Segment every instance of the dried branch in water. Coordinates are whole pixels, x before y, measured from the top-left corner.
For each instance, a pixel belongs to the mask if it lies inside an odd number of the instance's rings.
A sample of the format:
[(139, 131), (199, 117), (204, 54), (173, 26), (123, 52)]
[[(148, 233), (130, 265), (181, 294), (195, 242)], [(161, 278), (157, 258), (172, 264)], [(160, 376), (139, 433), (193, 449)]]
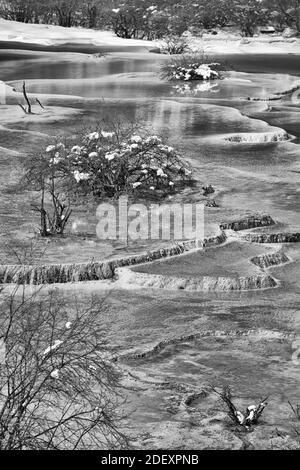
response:
[(22, 104), (18, 103), (18, 104), (25, 114), (27, 114), (27, 110), (25, 108)]
[(23, 95), (27, 104), (28, 108), (27, 109), (27, 114), (31, 114), (32, 113), (32, 109), (30, 101), (27, 95), (26, 88), (26, 84), (27, 83), (23, 82)]
[(39, 104), (42, 109), (46, 109), (45, 108), (42, 104), (38, 98), (36, 98), (36, 102)]
[(227, 406), (228, 410), (228, 415), (232, 422), (240, 426), (247, 428), (251, 427), (253, 425), (258, 424), (258, 421), (268, 403), (267, 402), (268, 396), (264, 399), (257, 405), (251, 405), (247, 407), (245, 412), (243, 413), (237, 409), (233, 402), (232, 392), (229, 386), (224, 386), (220, 393), (216, 388), (212, 386), (211, 390), (216, 393)]

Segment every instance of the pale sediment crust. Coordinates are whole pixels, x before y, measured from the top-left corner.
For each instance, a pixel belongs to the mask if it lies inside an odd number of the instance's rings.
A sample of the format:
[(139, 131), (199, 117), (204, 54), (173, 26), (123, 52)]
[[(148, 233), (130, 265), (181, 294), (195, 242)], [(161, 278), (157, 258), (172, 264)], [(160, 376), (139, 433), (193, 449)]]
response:
[(236, 277), (238, 278), (205, 276), (197, 278), (186, 278), (174, 277), (156, 274), (147, 274), (133, 271), (127, 268), (119, 268), (117, 272), (118, 279), (120, 284), (125, 287), (130, 285), (137, 287), (172, 290), (199, 291), (205, 292), (216, 291), (240, 291), (272, 288), (277, 287), (278, 283), (275, 279), (265, 273), (246, 277)]
[(279, 251), (272, 253), (258, 256), (251, 258), (251, 262), (262, 269), (266, 269), (270, 267), (275, 266), (281, 265), (290, 262), (290, 258), (280, 249)]
[(224, 139), (227, 141), (233, 143), (248, 143), (252, 144), (259, 143), (282, 142), (291, 140), (295, 137), (287, 133), (287, 132), (283, 130), (278, 132), (256, 133), (242, 133), (230, 135)]
[(147, 358), (157, 354), (169, 346), (192, 341), (202, 338), (214, 337), (218, 338), (237, 337), (235, 338), (244, 337), (254, 337), (257, 339), (275, 340), (280, 339), (294, 340), (299, 338), (299, 334), (295, 333), (267, 330), (231, 330), (227, 331), (213, 330), (205, 330), (189, 335), (185, 335), (164, 340), (158, 343), (151, 348), (147, 347), (141, 350), (137, 350), (129, 351), (121, 355), (114, 358), (114, 362), (121, 360), (137, 360)]
[(300, 84), (281, 92), (278, 92), (274, 93), (274, 95), (268, 98), (254, 98), (248, 99), (251, 101), (260, 101), (264, 102), (281, 100), (284, 97), (288, 95), (290, 95), (297, 92), (300, 88)]
[(281, 249), (275, 252), (253, 257), (250, 261), (261, 270), (261, 274), (241, 277), (216, 277), (208, 276), (188, 278), (184, 278), (155, 274), (144, 273), (132, 270), (128, 268), (120, 268), (115, 271), (122, 286), (130, 286), (146, 288), (173, 290), (200, 291), (204, 292), (215, 291), (223, 292), (234, 291), (239, 291), (275, 288), (280, 284), (263, 270), (267, 268), (284, 264), (290, 262), (290, 259)]
[[(263, 271), (255, 275), (234, 278), (226, 277), (213, 277), (205, 276), (197, 278), (178, 278), (134, 272), (126, 267), (152, 262), (157, 260), (181, 255), (190, 251), (221, 245), (227, 241), (225, 230), (239, 231), (276, 224), (270, 215), (255, 215), (234, 221), (221, 224), (219, 233), (214, 236), (206, 238), (202, 244), (194, 240), (178, 243), (170, 247), (152, 251), (119, 259), (108, 260), (101, 262), (74, 264), (28, 265), (0, 265), (0, 284), (28, 284), (35, 285), (80, 282), (100, 280), (110, 280), (118, 277), (120, 285), (159, 288), (175, 290), (180, 289), (191, 291), (237, 291), (273, 288), (278, 286), (278, 281)], [(270, 243), (300, 242), (300, 233), (292, 234), (258, 234), (248, 233), (241, 238), (251, 242)], [(262, 269), (288, 262), (289, 258), (280, 250), (278, 252), (256, 257), (251, 260), (255, 265)]]
[(289, 232), (283, 233), (285, 232), (281, 233), (248, 233), (242, 236), (243, 239), (250, 242), (259, 243), (296, 243), (300, 242), (300, 232)]
[[(124, 258), (99, 262), (76, 264), (64, 264), (37, 266), (23, 265), (6, 265), (0, 266), (0, 284), (14, 283), (15, 284), (30, 284), (34, 285), (99, 280), (112, 279), (115, 274), (115, 270), (120, 267), (140, 264), (179, 255), (187, 251), (199, 249), (198, 243), (194, 240), (185, 242), (179, 243), (169, 248), (165, 248)], [(206, 241), (208, 247), (213, 243), (217, 244), (226, 240), (226, 236), (223, 232), (214, 239), (212, 238)]]
[(220, 224), (220, 230), (229, 230), (238, 231), (247, 230), (260, 227), (267, 226), (275, 225), (275, 221), (273, 219), (270, 215), (260, 215), (256, 216), (251, 216), (241, 219)]

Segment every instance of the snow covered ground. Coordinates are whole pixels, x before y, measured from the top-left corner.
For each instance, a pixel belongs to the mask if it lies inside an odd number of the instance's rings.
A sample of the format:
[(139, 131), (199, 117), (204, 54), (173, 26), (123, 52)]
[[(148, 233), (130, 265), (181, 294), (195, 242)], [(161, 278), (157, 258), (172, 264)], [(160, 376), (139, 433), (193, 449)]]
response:
[(145, 46), (154, 47), (156, 43), (149, 41), (138, 40), (132, 39), (126, 39), (118, 38), (112, 31), (98, 31), (85, 28), (77, 28), (79, 27), (67, 28), (53, 25), (35, 24), (28, 24), (0, 19), (0, 49), (1, 47), (1, 42), (10, 42), (29, 43), (48, 46), (60, 45), (64, 43), (92, 44), (102, 46), (112, 45), (133, 46)]
[[(20, 43), (20, 50), (23, 44), (48, 47), (61, 46), (66, 43), (74, 45), (86, 45), (104, 47), (110, 46), (125, 47), (144, 47), (150, 49), (159, 45), (160, 41), (148, 41), (133, 39), (125, 39), (117, 37), (112, 31), (100, 31), (76, 27), (70, 28), (66, 28), (58, 26), (46, 25), (27, 24), (0, 19), (0, 49), (2, 44), (7, 46), (11, 41), (14, 50), (16, 47), (16, 43)], [(300, 42), (299, 38), (293, 38), (285, 39), (280, 36), (259, 36), (252, 38), (242, 38), (238, 35), (220, 31), (214, 36), (205, 33), (202, 38), (196, 38), (190, 39), (193, 47), (203, 50), (208, 53), (262, 53), (266, 54), (275, 53), (289, 53), (300, 54)]]

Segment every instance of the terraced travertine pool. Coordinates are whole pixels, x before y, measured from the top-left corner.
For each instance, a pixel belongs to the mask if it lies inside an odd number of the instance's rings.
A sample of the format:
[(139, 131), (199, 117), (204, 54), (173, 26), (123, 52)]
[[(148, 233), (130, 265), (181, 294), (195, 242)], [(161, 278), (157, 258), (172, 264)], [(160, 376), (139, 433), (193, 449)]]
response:
[[(143, 51), (114, 52), (102, 58), (81, 54), (5, 51), (0, 55), (0, 79), (7, 83), (7, 103), (0, 106), (0, 256), (2, 264), (15, 264), (14, 254), (9, 248), (11, 240), (20, 244), (34, 240), (42, 256), (36, 262), (41, 264), (82, 263), (120, 257), (159, 248), (159, 242), (111, 243), (98, 240), (95, 234), (95, 207), (79, 207), (74, 210), (68, 236), (48, 243), (36, 242), (35, 230), (36, 218), (29, 208), (34, 195), (20, 192), (13, 184), (18, 182), (21, 162), (58, 135), (71, 135), (84, 125), (93, 125), (104, 117), (121, 116), (141, 122), (167, 137), (193, 166), (199, 185), (172, 198), (174, 202), (194, 202), (203, 200), (201, 186), (211, 184), (217, 189), (213, 196), (220, 207), (206, 209), (206, 235), (223, 222), (254, 213), (269, 213), (277, 224), (253, 230), (260, 233), (299, 232), (299, 120), (300, 102), (297, 94), (276, 95), (296, 87), (300, 82), (300, 60), (298, 56), (264, 58), (239, 56), (229, 57), (237, 72), (232, 72), (215, 87), (182, 89), (161, 80), (157, 71), (164, 57)], [(137, 286), (124, 287), (117, 281), (96, 281), (54, 285), (71, 308), (75, 297), (84, 306), (92, 294), (100, 301), (105, 298), (110, 307), (109, 314), (103, 315), (103, 324), (110, 347), (125, 375), (124, 381), (136, 387), (129, 396), (129, 407), (134, 411), (129, 422), (135, 431), (148, 431), (152, 436), (139, 443), (142, 447), (203, 448), (244, 448), (245, 440), (226, 425), (222, 408), (208, 386), (229, 383), (233, 388), (238, 401), (243, 407), (260, 399), (262, 395), (271, 395), (263, 424), (247, 437), (249, 447), (293, 446), (292, 420), (287, 401), (300, 402), (300, 364), (293, 359), (300, 335), (300, 262), (300, 250), (297, 243), (257, 244), (235, 239), (224, 245), (133, 268), (134, 273), (182, 278), (207, 276), (232, 278), (257, 274), (260, 268), (250, 260), (282, 249), (290, 261), (265, 269), (265, 274), (276, 280), (276, 286), (269, 289), (225, 291), (189, 291)], [(25, 117), (17, 106), (18, 97), (12, 89), (19, 90), (25, 78), (29, 92), (39, 95), (45, 107), (43, 114)], [(276, 427), (289, 436), (283, 443), (276, 433)], [(201, 395), (190, 401), (186, 399), (195, 393)]]
[(139, 272), (153, 274), (160, 274), (168, 276), (184, 276), (188, 277), (209, 276), (213, 276), (217, 277), (222, 276), (242, 276), (257, 273), (258, 269), (251, 261), (252, 258), (259, 255), (273, 252), (274, 248), (240, 242), (232, 242), (222, 246), (213, 248), (202, 251), (148, 264), (145, 264), (132, 268), (135, 272)]

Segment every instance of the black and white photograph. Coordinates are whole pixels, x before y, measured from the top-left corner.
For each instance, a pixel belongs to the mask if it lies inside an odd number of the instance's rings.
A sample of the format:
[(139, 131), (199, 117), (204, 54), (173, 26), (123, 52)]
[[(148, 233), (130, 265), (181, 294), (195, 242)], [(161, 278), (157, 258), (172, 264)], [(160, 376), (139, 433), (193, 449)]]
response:
[(219, 451), (300, 451), (300, 0), (0, 0), (0, 451), (97, 451), (98, 464), (134, 468), (140, 463), (151, 465), (200, 465), (205, 450), (216, 456)]

